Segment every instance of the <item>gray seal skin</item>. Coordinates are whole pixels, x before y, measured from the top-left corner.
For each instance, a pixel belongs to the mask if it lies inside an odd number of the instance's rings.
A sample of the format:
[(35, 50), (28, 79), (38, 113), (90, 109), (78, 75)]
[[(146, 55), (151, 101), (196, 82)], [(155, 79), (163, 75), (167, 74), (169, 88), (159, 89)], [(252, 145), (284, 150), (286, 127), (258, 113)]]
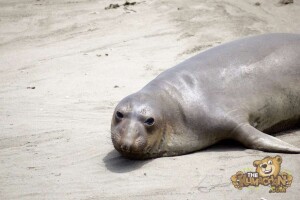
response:
[(171, 156), (180, 155), (200, 150), (225, 139), (232, 139), (238, 141), (248, 148), (273, 152), (300, 153), (300, 149), (274, 137), (269, 134), (289, 129), (300, 124), (300, 34), (267, 34), (242, 39), (221, 45), (210, 49), (193, 57), (162, 73), (139, 91), (125, 98), (117, 105), (113, 115), (111, 127), (111, 136), (114, 147), (124, 156), (135, 159), (143, 159), (164, 156)]

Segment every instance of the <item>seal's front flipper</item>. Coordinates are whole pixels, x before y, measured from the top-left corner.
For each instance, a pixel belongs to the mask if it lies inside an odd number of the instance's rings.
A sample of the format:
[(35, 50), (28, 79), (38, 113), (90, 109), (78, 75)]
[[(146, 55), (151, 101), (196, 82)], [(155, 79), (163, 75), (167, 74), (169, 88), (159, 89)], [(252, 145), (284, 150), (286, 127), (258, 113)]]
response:
[(249, 148), (255, 149), (272, 152), (279, 152), (296, 153), (300, 153), (300, 148), (298, 148), (281, 140), (269, 135), (262, 132), (253, 127), (249, 124), (246, 123), (239, 126), (233, 131), (232, 139), (236, 140), (240, 142), (245, 146)]

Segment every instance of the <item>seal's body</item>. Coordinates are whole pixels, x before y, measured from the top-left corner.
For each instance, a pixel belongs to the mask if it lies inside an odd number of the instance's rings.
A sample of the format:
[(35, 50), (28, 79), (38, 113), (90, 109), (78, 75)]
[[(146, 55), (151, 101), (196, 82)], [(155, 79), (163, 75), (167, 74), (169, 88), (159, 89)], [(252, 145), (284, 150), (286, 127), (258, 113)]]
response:
[(247, 147), (266, 151), (300, 153), (300, 149), (269, 135), (269, 134), (285, 130), (300, 124), (300, 34), (268, 34), (238, 40), (210, 49), (193, 57), (162, 73), (138, 92), (131, 95), (122, 100), (116, 107), (112, 121), (112, 140), (115, 147), (123, 155), (134, 158), (146, 158), (162, 156), (168, 156), (184, 154), (202, 149), (224, 139), (235, 139)]

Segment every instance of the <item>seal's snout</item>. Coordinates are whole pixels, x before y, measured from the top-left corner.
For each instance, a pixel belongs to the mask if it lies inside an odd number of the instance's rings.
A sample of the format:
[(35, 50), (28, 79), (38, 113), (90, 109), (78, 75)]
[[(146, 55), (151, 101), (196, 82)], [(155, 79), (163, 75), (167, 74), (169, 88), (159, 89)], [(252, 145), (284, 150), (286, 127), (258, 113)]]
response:
[[(120, 153), (127, 155), (132, 154), (132, 155), (139, 154), (143, 154), (145, 148), (147, 143), (147, 137), (146, 130), (143, 124), (141, 123), (137, 120), (128, 118), (128, 114), (123, 112), (117, 111), (115, 115), (115, 117), (112, 129), (112, 140), (115, 147)], [(148, 123), (151, 123), (151, 119), (150, 122)]]
[[(150, 97), (141, 95), (133, 95), (128, 97), (127, 97), (120, 102), (115, 109), (112, 120), (111, 127), (111, 136), (113, 144), (116, 150), (125, 156), (130, 158), (137, 159), (143, 159), (151, 157), (157, 154), (158, 150), (161, 141), (162, 132), (160, 128), (160, 122), (162, 118), (160, 113), (160, 109), (155, 106), (155, 104), (152, 105), (139, 102), (144, 99), (149, 101)], [(135, 100), (138, 99), (139, 101)]]
[(121, 151), (124, 152), (128, 153), (133, 152), (134, 152), (138, 151), (141, 147), (141, 146), (136, 144), (136, 138), (135, 134), (130, 134), (125, 132), (121, 135), (123, 136), (118, 145)]
[(122, 143), (120, 147), (122, 151), (126, 152), (130, 152), (130, 145), (126, 143), (123, 143), (123, 145)]
[(134, 133), (131, 131), (125, 131), (121, 133), (121, 139), (118, 143), (119, 148), (122, 152), (131, 153), (141, 153), (145, 147), (146, 145), (146, 139), (142, 136), (141, 136), (140, 132), (136, 130)]

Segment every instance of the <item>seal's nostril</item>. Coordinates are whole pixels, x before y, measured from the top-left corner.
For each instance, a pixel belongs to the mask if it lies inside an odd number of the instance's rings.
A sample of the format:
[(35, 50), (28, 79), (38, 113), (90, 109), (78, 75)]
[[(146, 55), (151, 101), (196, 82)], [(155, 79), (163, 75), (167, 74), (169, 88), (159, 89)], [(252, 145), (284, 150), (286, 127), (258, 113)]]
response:
[(130, 148), (129, 145), (125, 144), (123, 144), (122, 143), (121, 148), (123, 151), (127, 151), (128, 152)]

